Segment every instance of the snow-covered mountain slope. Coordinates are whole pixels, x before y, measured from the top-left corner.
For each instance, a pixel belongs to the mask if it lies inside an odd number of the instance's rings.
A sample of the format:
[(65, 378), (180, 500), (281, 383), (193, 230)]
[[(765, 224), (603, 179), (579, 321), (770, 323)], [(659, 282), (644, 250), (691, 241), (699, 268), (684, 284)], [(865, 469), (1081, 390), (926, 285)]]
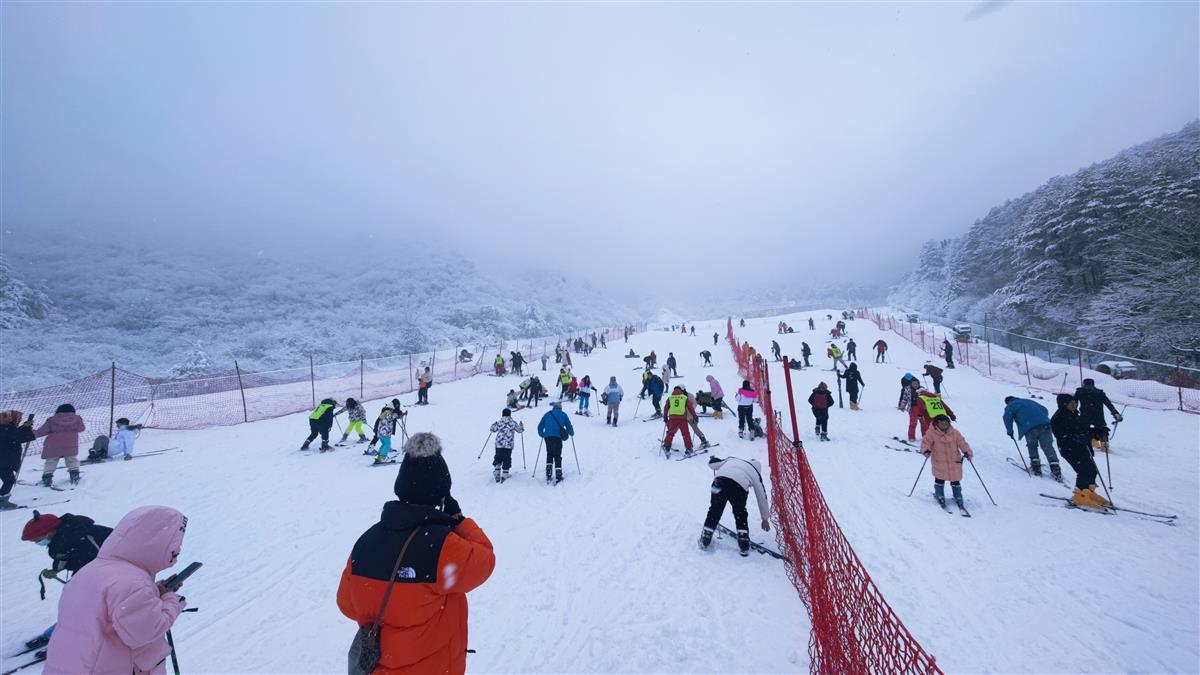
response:
[[(889, 333), (890, 363), (872, 364), (868, 348), (881, 334), (866, 321), (851, 322), (866, 385), (863, 411), (832, 410), (829, 444), (814, 440), (804, 399), (817, 381), (835, 382), (822, 356), (829, 323), (816, 311), (817, 329), (778, 337), (775, 318), (752, 319), (737, 334), (768, 354), (772, 338), (793, 354), (806, 339), (816, 352), (813, 370), (795, 373), (801, 436), (832, 511), (893, 609), (947, 672), (1191, 671), (1196, 669), (1200, 564), (1197, 446), (1200, 423), (1194, 415), (1129, 409), (1113, 444), (1113, 499), (1121, 506), (1180, 514), (1178, 525), (1071, 511), (1037, 493), (1070, 494), (1047, 478), (1030, 478), (1004, 461), (1015, 453), (1000, 424), (1004, 395), (1024, 393), (965, 369), (947, 371), (947, 398), (976, 454), (975, 463), (999, 505), (993, 508), (969, 467), (964, 484), (972, 519), (946, 515), (932, 502), (928, 467), (912, 498), (905, 497), (921, 465), (920, 455), (883, 448), (904, 431), (908, 419), (894, 408), (900, 375), (920, 368), (928, 356)], [(615, 374), (627, 392), (620, 428), (605, 427), (602, 417), (573, 417), (581, 475), (567, 446), (567, 481), (553, 488), (530, 476), (539, 444), (531, 430), (543, 409), (521, 412), (529, 470), (498, 486), (490, 477), (490, 445), (475, 459), (516, 378), (482, 377), (434, 387), (428, 408), (412, 408), (408, 430), (431, 430), (443, 438), (458, 500), (494, 541), (498, 561), (495, 575), (471, 597), (469, 668), (475, 672), (796, 672), (808, 670), (808, 618), (779, 561), (758, 554), (741, 560), (729, 538), (704, 553), (695, 544), (708, 503), (711, 474), (703, 458), (669, 462), (655, 449), (663, 426), (634, 420), (640, 361), (622, 358), (628, 347), (618, 342), (587, 357), (575, 357), (575, 373), (602, 383)], [(193, 672), (341, 672), (354, 627), (338, 613), (333, 594), (352, 543), (390, 497), (395, 468), (372, 468), (354, 445), (321, 455), (296, 451), (308, 430), (303, 414), (284, 418), (218, 429), (183, 432), (145, 431), (138, 450), (178, 446), (184, 451), (85, 468), (85, 484), (66, 494), (18, 485), (13, 501), (30, 504), (70, 498), (47, 511), (82, 513), (109, 525), (134, 506), (158, 503), (178, 507), (191, 518), (181, 560), (206, 562), (183, 592), (201, 612), (181, 617), (174, 633), (184, 668)], [(44, 549), (17, 541), (28, 510), (0, 514), (0, 649), (6, 654), (54, 620), (57, 588), (44, 603), (37, 600), (36, 575), (47, 561)], [(630, 338), (637, 354), (675, 352), (685, 384), (699, 389), (710, 372), (732, 393), (739, 382), (725, 341), (713, 347), (712, 332), (724, 333), (724, 322), (700, 322), (696, 338), (656, 330)], [(701, 425), (718, 454), (755, 457), (767, 467), (765, 443), (737, 439), (735, 421), (704, 419)], [(771, 370), (776, 405), (786, 406), (782, 371)], [(716, 368), (700, 368), (701, 349), (712, 350)], [(38, 469), (30, 458), (21, 478), (36, 481)], [(773, 536), (753, 528), (752, 537), (770, 542)], [(784, 319), (804, 327), (807, 313)]]

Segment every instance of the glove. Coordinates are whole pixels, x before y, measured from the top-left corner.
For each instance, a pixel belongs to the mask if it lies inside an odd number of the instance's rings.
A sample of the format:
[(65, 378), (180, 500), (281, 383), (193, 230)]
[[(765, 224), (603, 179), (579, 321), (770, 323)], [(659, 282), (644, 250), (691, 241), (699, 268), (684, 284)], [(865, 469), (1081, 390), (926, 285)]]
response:
[(1014, 434), (1011, 430), (1007, 432), (1007, 434), (1009, 438), (1013, 438), (1014, 436)]
[(931, 452), (929, 451), (923, 451), (922, 454), (927, 457), (929, 457), (931, 456)]
[(955, 422), (957, 421), (957, 419), (955, 415), (950, 415), (950, 419)]
[(448, 495), (443, 504), (443, 512), (452, 516), (461, 515), (462, 510), (456, 499)]
[(1118, 414), (1114, 414), (1114, 416), (1115, 422), (1119, 422), (1123, 421), (1123, 417), (1121, 414), (1117, 413)]
[(50, 568), (42, 569), (41, 574), (42, 578), (51, 579), (58, 577), (56, 571)]

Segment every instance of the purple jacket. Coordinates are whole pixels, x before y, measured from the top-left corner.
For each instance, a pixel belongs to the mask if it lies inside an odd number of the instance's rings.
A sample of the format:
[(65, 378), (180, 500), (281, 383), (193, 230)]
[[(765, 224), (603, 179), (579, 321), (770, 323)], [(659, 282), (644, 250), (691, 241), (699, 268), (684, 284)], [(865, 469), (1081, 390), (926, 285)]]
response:
[(154, 575), (175, 564), (186, 528), (186, 518), (175, 509), (161, 506), (144, 506), (129, 512), (119, 523), (103, 544), (95, 560), (82, 568), (64, 588), (59, 604), (58, 623), (48, 646), (48, 656), (43, 672), (48, 675), (165, 673), (165, 658), (171, 653), (164, 637), (185, 605), (181, 597), (171, 592), (159, 594)]
[(713, 375), (707, 375), (706, 379), (710, 386), (711, 390), (711, 396), (715, 399), (723, 399), (724, 397), (723, 390)]
[(74, 413), (56, 413), (48, 418), (35, 432), (36, 437), (46, 437), (43, 446), (41, 455), (42, 459), (70, 457), (78, 456), (79, 450), (79, 434), (85, 430), (85, 425), (81, 417)]

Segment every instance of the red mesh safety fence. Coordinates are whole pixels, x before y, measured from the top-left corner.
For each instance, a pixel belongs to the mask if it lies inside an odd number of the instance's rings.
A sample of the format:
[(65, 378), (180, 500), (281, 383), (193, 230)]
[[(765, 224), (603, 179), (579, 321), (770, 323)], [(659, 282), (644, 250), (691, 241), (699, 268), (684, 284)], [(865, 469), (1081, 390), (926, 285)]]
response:
[[(531, 365), (544, 354), (553, 355), (555, 345), (586, 337), (589, 345), (591, 333), (608, 341), (623, 340), (623, 326), (562, 336), (550, 336), (472, 345), (421, 353), (330, 363), (305, 363), (292, 368), (257, 372), (245, 372), (235, 363), (228, 372), (197, 378), (174, 380), (148, 377), (112, 366), (89, 376), (58, 385), (33, 390), (0, 393), (0, 409), (36, 414), (35, 427), (63, 404), (72, 404), (87, 426), (83, 445), (87, 446), (96, 435), (112, 433), (114, 420), (124, 418), (152, 429), (198, 429), (272, 418), (311, 409), (320, 399), (333, 398), (341, 402), (350, 396), (363, 401), (396, 397), (416, 391), (418, 375), (428, 368), (435, 385), (491, 371), (497, 352), (511, 364), (511, 352), (519, 352)], [(40, 453), (40, 440), (30, 444), (26, 454)]]
[(809, 643), (810, 668), (813, 673), (941, 673), (933, 656), (926, 652), (887, 603), (834, 518), (822, 494), (802, 445), (786, 437), (772, 403), (767, 362), (746, 343), (738, 343), (731, 320), (727, 326), (727, 338), (739, 365), (740, 374), (758, 391), (758, 401), (765, 416), (771, 475), (771, 491), (777, 544), (785, 557), (786, 572), (808, 610), (812, 626)]
[(897, 334), (933, 356), (944, 360), (944, 341), (950, 341), (954, 363), (967, 365), (990, 378), (1023, 387), (1051, 393), (1071, 393), (1086, 379), (1091, 378), (1116, 404), (1156, 410), (1178, 410), (1200, 414), (1200, 369), (1095, 351), (1064, 343), (1042, 340), (967, 322), (957, 323), (966, 330), (956, 331), (938, 324), (924, 323), (878, 311), (859, 309), (855, 315), (872, 321), (878, 328)]

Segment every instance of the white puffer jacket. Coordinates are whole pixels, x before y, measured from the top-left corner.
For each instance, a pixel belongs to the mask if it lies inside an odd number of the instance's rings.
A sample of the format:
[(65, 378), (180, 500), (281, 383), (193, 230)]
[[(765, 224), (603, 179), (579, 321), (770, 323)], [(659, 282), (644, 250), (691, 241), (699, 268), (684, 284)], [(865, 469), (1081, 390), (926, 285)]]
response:
[(753, 489), (758, 505), (759, 513), (762, 520), (768, 520), (770, 513), (765, 488), (761, 476), (761, 465), (756, 459), (747, 460), (735, 457), (730, 457), (723, 459), (712, 457), (709, 461), (709, 468), (715, 472), (717, 478), (723, 477), (734, 481), (749, 493)]

